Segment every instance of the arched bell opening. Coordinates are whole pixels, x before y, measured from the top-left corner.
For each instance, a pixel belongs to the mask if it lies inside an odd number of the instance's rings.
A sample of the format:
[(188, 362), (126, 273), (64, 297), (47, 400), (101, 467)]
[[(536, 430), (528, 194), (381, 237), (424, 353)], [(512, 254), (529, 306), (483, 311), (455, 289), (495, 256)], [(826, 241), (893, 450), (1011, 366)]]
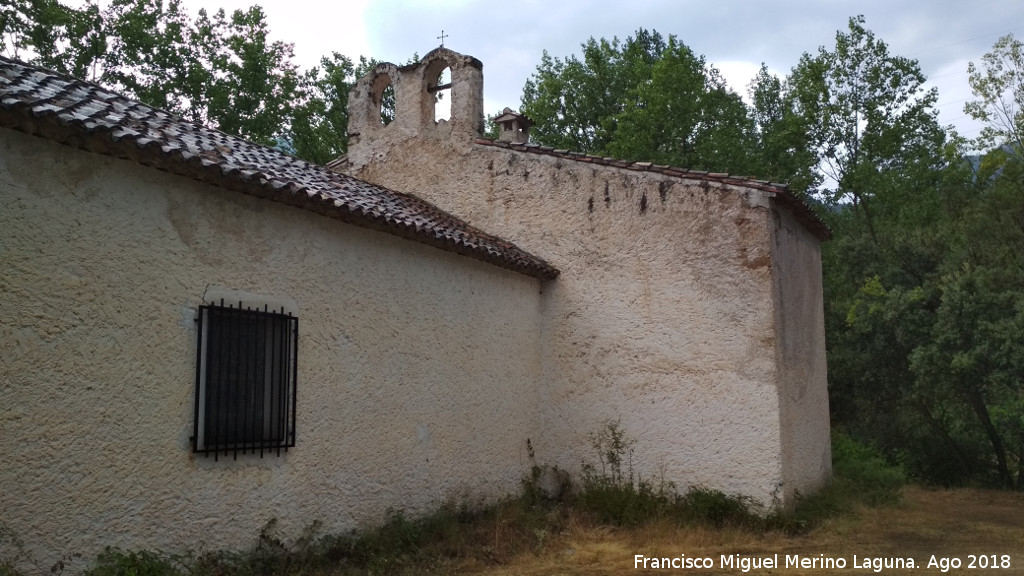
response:
[(451, 67), (445, 59), (439, 58), (429, 63), (426, 68), (424, 76), (425, 84), (424, 89), (429, 97), (424, 99), (424, 116), (429, 124), (435, 124), (441, 121), (449, 121), (452, 117), (452, 112), (454, 92)]
[(379, 118), (382, 125), (386, 126), (395, 120), (396, 114), (396, 97), (394, 84), (390, 76), (386, 73), (380, 73), (375, 77), (371, 87), (371, 96), (370, 103), (373, 108), (371, 112), (371, 118)]

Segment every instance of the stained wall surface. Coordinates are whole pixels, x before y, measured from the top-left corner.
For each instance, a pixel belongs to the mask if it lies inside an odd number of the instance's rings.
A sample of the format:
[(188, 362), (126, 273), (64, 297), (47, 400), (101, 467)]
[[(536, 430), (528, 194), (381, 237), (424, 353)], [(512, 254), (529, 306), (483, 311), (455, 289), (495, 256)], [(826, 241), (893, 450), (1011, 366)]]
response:
[[(809, 493), (828, 478), (828, 434), (819, 240), (786, 214), (787, 238), (779, 239), (779, 212), (771, 193), (754, 188), (625, 169), (476, 143), (454, 122), (432, 122), (417, 114), (404, 115), (400, 99), (395, 120), (386, 127), (375, 121), (359, 125), (340, 170), (379, 185), (416, 193), (477, 226), (503, 236), (558, 267), (562, 274), (543, 295), (543, 339), (544, 373), (537, 454), (548, 463), (577, 472), (583, 463), (600, 464), (592, 436), (616, 421), (634, 443), (631, 466), (645, 479), (673, 481), (679, 489), (700, 485), (750, 496), (767, 505), (791, 503), (795, 490)], [(473, 94), (482, 83), (482, 69), (460, 65), (462, 57), (442, 49), (424, 56), (423, 68), (438, 57), (452, 64), (454, 84)], [(420, 86), (420, 70), (408, 67), (397, 85)], [(349, 106), (363, 107), (358, 83)]]
[(774, 210), (774, 230), (772, 248), (772, 267), (776, 308), (777, 335), (776, 340), (784, 489), (788, 500), (792, 501), (798, 491), (806, 494), (819, 486), (831, 474), (831, 455), (826, 360), (821, 347), (825, 340), (820, 248), (810, 233), (785, 210)]
[[(419, 512), (449, 499), (475, 501), (514, 492), (530, 465), (525, 443), (540, 427), (538, 390), (541, 377), (542, 285), (533, 278), (382, 233), (358, 228), (299, 209), (242, 195), (119, 160), (83, 152), (8, 130), (0, 130), (0, 463), (0, 518), (46, 566), (70, 551), (93, 555), (106, 545), (174, 551), (244, 547), (254, 542), (261, 527), (276, 518), (281, 535), (293, 537), (317, 520), (333, 533), (380, 521), (389, 508)], [(285, 305), (299, 316), (297, 445), (280, 457), (207, 458), (190, 453), (195, 374), (197, 306), (224, 294)]]
[(543, 341), (545, 385), (541, 390), (541, 437), (536, 443), (538, 457), (562, 468), (578, 470), (583, 462), (599, 464), (591, 436), (615, 420), (636, 443), (633, 464), (644, 478), (668, 478), (683, 488), (700, 484), (771, 501), (782, 482), (775, 355), (768, 202), (759, 192), (716, 188), (653, 178), (623, 170), (600, 170), (588, 165), (482, 146), (463, 154), (436, 141), (420, 146), (408, 139), (353, 175), (397, 190), (423, 190), (430, 183), (428, 199), (485, 229), (494, 229), (562, 270), (543, 296)]

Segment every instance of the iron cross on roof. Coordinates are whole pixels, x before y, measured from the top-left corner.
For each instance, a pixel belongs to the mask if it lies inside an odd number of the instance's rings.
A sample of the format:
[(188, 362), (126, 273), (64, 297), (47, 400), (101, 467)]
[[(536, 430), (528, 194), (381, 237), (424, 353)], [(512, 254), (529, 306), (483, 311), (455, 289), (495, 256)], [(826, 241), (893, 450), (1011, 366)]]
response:
[(436, 38), (442, 41), (441, 42), (440, 46), (444, 48), (444, 41), (445, 39), (448, 35), (445, 34), (443, 28), (441, 34), (441, 35)]

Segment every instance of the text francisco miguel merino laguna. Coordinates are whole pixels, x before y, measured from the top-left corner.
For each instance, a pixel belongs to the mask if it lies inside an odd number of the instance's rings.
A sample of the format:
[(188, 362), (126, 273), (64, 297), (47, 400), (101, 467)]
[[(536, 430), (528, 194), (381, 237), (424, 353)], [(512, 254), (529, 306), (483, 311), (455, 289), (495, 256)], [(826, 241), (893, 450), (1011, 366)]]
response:
[[(852, 568), (869, 569), (875, 572), (880, 572), (885, 569), (895, 569), (936, 568), (945, 573), (951, 568), (958, 568), (963, 564), (959, 557), (937, 557), (933, 554), (927, 564), (917, 564), (913, 558), (885, 557), (861, 557), (854, 555), (851, 562), (844, 557), (830, 557), (823, 554), (816, 556), (784, 555), (781, 563), (779, 554), (757, 557), (745, 557), (738, 554), (728, 555), (721, 555), (717, 565), (712, 557), (691, 557), (684, 554), (670, 557), (650, 557), (638, 554), (634, 558), (634, 568), (657, 569), (734, 569), (744, 572), (761, 569), (800, 568), (805, 569), (837, 569)], [(1009, 568), (1011, 560), (1010, 555), (970, 555), (967, 560), (975, 567)]]

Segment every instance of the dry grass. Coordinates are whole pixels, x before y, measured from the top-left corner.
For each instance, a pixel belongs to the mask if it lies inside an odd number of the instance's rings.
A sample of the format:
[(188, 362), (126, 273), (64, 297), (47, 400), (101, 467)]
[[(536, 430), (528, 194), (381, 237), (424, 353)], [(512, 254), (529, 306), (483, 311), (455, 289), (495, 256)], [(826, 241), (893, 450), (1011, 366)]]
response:
[[(862, 566), (864, 558), (914, 558), (917, 569), (882, 569), (883, 574), (942, 574), (940, 569), (926, 567), (931, 557), (959, 557), (964, 565), (958, 570), (948, 570), (949, 574), (1024, 574), (1024, 494), (979, 490), (934, 491), (916, 487), (907, 487), (901, 504), (876, 508), (859, 508), (855, 514), (827, 521), (806, 535), (792, 536), (781, 533), (725, 528), (679, 527), (663, 522), (632, 529), (615, 529), (571, 519), (563, 533), (550, 539), (541, 551), (524, 551), (502, 565), (487, 565), (475, 559), (454, 560), (442, 570), (446, 573), (504, 576), (559, 575), (605, 575), (634, 573), (697, 572), (701, 574), (743, 574), (739, 568), (721, 569), (719, 557), (738, 554), (752, 558), (778, 554), (783, 567), (773, 570), (754, 570), (750, 573), (808, 575), (844, 572), (872, 574), (874, 569), (853, 568), (854, 554)], [(634, 554), (656, 557), (667, 556), (713, 557), (716, 568), (705, 570), (646, 570), (634, 568)], [(816, 558), (822, 556), (846, 559), (846, 570), (785, 568), (786, 554)], [(1010, 569), (967, 569), (969, 555), (1010, 555)]]
[[(445, 508), (422, 520), (408, 521), (399, 516), (381, 529), (358, 540), (331, 537), (307, 542), (312, 548), (285, 547), (271, 537), (254, 551), (214, 564), (195, 562), (187, 570), (170, 569), (166, 558), (152, 554), (141, 556), (118, 554), (99, 564), (93, 576), (188, 574), (211, 575), (296, 574), (326, 576), (371, 575), (589, 575), (695, 573), (703, 575), (744, 574), (740, 562), (776, 557), (781, 566), (750, 570), (753, 574), (819, 575), (840, 573), (861, 574), (943, 574), (943, 569), (927, 566), (931, 557), (960, 559), (961, 568), (945, 571), (950, 574), (1024, 575), (1024, 494), (970, 489), (938, 491), (908, 486), (900, 503), (876, 507), (861, 506), (849, 514), (820, 519), (808, 533), (798, 534), (770, 527), (782, 524), (740, 517), (741, 525), (719, 527), (670, 515), (629, 528), (602, 525), (581, 508), (566, 504), (535, 505), (525, 498), (510, 500), (476, 514)], [(701, 569), (635, 568), (635, 555), (651, 558), (711, 558), (711, 567)], [(845, 569), (786, 566), (789, 557), (845, 560)], [(916, 568), (864, 568), (864, 559), (913, 559)], [(969, 569), (970, 555), (996, 558), (996, 565), (1008, 557), (1009, 568)], [(735, 558), (735, 566), (723, 566), (722, 558)], [(0, 561), (0, 574), (10, 573)]]

